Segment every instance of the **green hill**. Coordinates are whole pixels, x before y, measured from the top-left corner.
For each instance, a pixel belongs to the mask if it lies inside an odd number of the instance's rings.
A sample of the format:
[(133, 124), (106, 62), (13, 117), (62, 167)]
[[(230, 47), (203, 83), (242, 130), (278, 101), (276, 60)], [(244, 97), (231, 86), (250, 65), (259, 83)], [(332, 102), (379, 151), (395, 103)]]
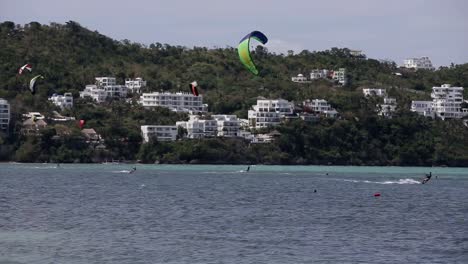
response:
[[(468, 88), (468, 64), (440, 68), (435, 71), (404, 71), (402, 77), (391, 74), (400, 71), (394, 63), (383, 63), (370, 58), (351, 56), (350, 50), (334, 48), (324, 51), (303, 51), (298, 54), (275, 54), (260, 46), (255, 49), (256, 62), (260, 69), (259, 77), (252, 75), (239, 63), (236, 47), (210, 49), (203, 47), (190, 48), (157, 43), (147, 46), (126, 40), (118, 41), (82, 27), (78, 23), (71, 21), (64, 24), (42, 25), (36, 22), (21, 26), (6, 21), (0, 24), (0, 97), (9, 100), (13, 115), (9, 134), (1, 137), (0, 160), (35, 161), (89, 162), (107, 159), (118, 159), (169, 162), (306, 164), (433, 165), (468, 166), (468, 130), (459, 119), (446, 121), (426, 119), (408, 111), (410, 100), (428, 100), (432, 87), (447, 83)], [(307, 99), (322, 98), (328, 100), (340, 113), (342, 118), (338, 120), (324, 119), (317, 123), (291, 122), (277, 128), (283, 135), (273, 144), (252, 146), (239, 139), (182, 140), (170, 143), (155, 142), (141, 145), (140, 126), (146, 124), (172, 124), (187, 117), (162, 109), (146, 110), (139, 106), (116, 101), (98, 105), (86, 100), (75, 99), (75, 108), (66, 113), (88, 121), (87, 125), (93, 128), (105, 138), (107, 148), (103, 150), (91, 148), (83, 143), (75, 121), (64, 125), (70, 132), (57, 138), (60, 129), (53, 125), (40, 137), (19, 136), (21, 114), (30, 111), (38, 111), (48, 114), (58, 109), (46, 101), (54, 93), (72, 92), (75, 98), (85, 85), (93, 83), (96, 76), (115, 76), (120, 84), (124, 79), (141, 76), (148, 81), (147, 91), (185, 91), (189, 82), (197, 80), (210, 112), (222, 114), (235, 114), (246, 119), (248, 109), (255, 103), (258, 96), (275, 99), (279, 97), (297, 102)], [(397, 98), (400, 107), (393, 119), (385, 119), (375, 115), (375, 101), (363, 98), (361, 87), (386, 88), (391, 96)], [(290, 78), (300, 73), (306, 74), (315, 68), (336, 69), (346, 67), (349, 83), (342, 87), (326, 81), (316, 81), (306, 84), (293, 83)], [(31, 75), (16, 76), (17, 68), (26, 63), (33, 64), (33, 74), (42, 74), (45, 78), (36, 95), (32, 97), (26, 89)]]

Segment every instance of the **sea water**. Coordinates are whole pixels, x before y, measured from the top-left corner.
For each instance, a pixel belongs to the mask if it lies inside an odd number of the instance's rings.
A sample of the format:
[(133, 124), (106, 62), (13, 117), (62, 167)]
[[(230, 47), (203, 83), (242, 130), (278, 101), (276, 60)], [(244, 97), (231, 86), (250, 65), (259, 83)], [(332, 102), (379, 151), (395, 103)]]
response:
[[(330, 166), (253, 166), (246, 172), (247, 166), (155, 165), (45, 164), (0, 164), (0, 264), (45, 263), (245, 263), (468, 263), (468, 168), (350, 167)], [(426, 185), (419, 183), (431, 170), (433, 177)], [(134, 166), (137, 170), (130, 174)]]

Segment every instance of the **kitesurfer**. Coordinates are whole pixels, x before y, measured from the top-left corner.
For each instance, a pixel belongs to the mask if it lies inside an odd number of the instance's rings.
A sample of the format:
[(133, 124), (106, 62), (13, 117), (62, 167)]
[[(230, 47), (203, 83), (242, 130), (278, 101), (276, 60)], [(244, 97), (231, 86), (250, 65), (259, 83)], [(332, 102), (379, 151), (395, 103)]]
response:
[(129, 173), (131, 174), (135, 172), (136, 171), (136, 167), (134, 167)]
[(431, 178), (432, 176), (432, 172), (428, 173), (430, 174), (426, 174), (426, 178), (423, 179), (421, 183), (424, 184), (428, 182)]
[(246, 170), (246, 172), (249, 172), (250, 168), (250, 165), (249, 165)]

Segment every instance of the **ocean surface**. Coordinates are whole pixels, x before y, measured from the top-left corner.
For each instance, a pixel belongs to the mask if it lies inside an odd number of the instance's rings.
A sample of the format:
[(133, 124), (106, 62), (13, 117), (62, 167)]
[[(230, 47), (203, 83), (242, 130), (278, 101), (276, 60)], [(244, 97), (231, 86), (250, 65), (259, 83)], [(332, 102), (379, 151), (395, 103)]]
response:
[[(245, 173), (247, 166), (171, 165), (62, 164), (58, 167), (54, 164), (20, 164), (0, 163), (0, 264), (99, 263), (231, 263), (269, 263), (468, 263), (468, 168), (347, 167), (333, 166), (251, 166), (250, 171)], [(419, 183), (430, 170), (434, 176), (426, 185)], [(128, 173), (134, 166), (138, 169), (133, 173)]]

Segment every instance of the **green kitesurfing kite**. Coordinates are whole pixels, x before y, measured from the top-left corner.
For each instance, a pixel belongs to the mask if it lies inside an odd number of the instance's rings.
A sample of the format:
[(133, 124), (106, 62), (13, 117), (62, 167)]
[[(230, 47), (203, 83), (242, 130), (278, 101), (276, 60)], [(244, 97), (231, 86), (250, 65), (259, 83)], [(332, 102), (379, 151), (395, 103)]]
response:
[(238, 46), (238, 53), (241, 61), (246, 68), (255, 75), (258, 75), (258, 71), (254, 63), (250, 54), (250, 39), (252, 38), (262, 43), (262, 44), (266, 44), (268, 42), (268, 38), (262, 33), (258, 31), (254, 31), (244, 36), (246, 37), (242, 38)]

